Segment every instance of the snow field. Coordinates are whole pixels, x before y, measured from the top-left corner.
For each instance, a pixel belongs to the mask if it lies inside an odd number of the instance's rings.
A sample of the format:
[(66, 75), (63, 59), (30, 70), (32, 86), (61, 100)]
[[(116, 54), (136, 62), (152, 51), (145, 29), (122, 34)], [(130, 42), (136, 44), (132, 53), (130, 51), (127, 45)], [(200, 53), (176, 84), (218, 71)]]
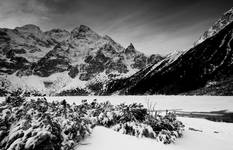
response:
[[(187, 118), (179, 117), (179, 120), (185, 124), (186, 128), (184, 134), (182, 138), (177, 139), (175, 144), (171, 144), (165, 145), (156, 141), (152, 139), (144, 138), (138, 138), (133, 136), (125, 135), (119, 133), (107, 128), (98, 126), (94, 128), (92, 135), (82, 142), (75, 148), (78, 150), (136, 150), (140, 150), (144, 149), (149, 150), (156, 150), (154, 149), (163, 150), (221, 150), (233, 150), (232, 136), (233, 138), (233, 123), (224, 123), (214, 122), (203, 119)], [(189, 130), (190, 127), (195, 129), (202, 130), (202, 132)]]

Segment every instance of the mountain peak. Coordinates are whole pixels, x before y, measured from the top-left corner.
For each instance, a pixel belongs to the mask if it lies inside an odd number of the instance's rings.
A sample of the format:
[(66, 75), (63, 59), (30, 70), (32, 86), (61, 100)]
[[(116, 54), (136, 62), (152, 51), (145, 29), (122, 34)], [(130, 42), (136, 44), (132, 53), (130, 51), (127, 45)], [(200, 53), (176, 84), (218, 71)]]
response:
[(233, 6), (231, 9), (224, 13), (224, 15), (228, 14), (233, 13)]
[(79, 31), (85, 32), (90, 31), (92, 31), (91, 28), (85, 25), (80, 25), (79, 27)]
[(37, 26), (33, 24), (27, 24), (25, 25), (20, 27), (16, 27), (15, 29), (27, 31), (41, 31), (41, 29)]
[(199, 40), (194, 43), (194, 46), (199, 44), (206, 40), (207, 39), (215, 35), (216, 34), (232, 22), (233, 22), (233, 6), (232, 8), (223, 14), (221, 18), (214, 23), (211, 28), (210, 28), (205, 32), (204, 33), (199, 39)]
[(32, 24), (28, 24), (26, 25), (25, 25), (21, 27), (16, 27), (15, 30), (17, 30), (22, 33), (26, 34), (30, 33), (28, 34), (40, 35), (42, 33), (41, 29), (37, 26)]
[(126, 49), (126, 51), (131, 52), (136, 51), (136, 50), (133, 44), (131, 42), (130, 44)]
[(91, 28), (85, 25), (81, 25), (78, 27), (74, 28), (71, 32), (71, 33), (75, 33), (84, 34), (90, 32), (94, 32)]
[(130, 43), (130, 44), (125, 50), (126, 55), (127, 54), (134, 53), (136, 52), (136, 50), (132, 43)]
[(135, 49), (134, 45), (131, 43), (130, 44), (127, 48), (131, 49)]
[(103, 38), (110, 41), (114, 41), (110, 36), (106, 35), (104, 35)]
[(58, 42), (62, 42), (66, 40), (70, 37), (70, 32), (66, 31), (68, 30), (60, 29), (52, 29), (50, 30), (45, 32), (45, 34), (52, 38), (54, 40)]
[(99, 35), (95, 32), (89, 27), (84, 25), (80, 25), (80, 26), (75, 28), (75, 29), (71, 31), (71, 34), (73, 38), (81, 39), (85, 39), (89, 38), (94, 39), (99, 39), (100, 37), (100, 35)]

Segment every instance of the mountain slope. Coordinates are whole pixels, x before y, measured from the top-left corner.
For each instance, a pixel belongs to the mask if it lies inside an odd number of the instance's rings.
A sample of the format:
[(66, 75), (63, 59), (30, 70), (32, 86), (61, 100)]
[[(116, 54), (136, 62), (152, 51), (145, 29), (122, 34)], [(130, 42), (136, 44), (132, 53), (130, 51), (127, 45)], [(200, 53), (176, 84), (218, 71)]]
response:
[(108, 94), (116, 92), (122, 94), (178, 94), (183, 93), (194, 90), (207, 86), (208, 86), (208, 83), (218, 82), (222, 82), (222, 81), (232, 77), (233, 73), (233, 22), (229, 22), (227, 26), (221, 30), (211, 37), (209, 37), (204, 41), (199, 44), (193, 48), (187, 51), (182, 52), (179, 54), (172, 55), (164, 59), (164, 60), (157, 64), (152, 65), (141, 71), (131, 77), (113, 82), (108, 85), (108, 90), (105, 92)]
[(130, 75), (145, 67), (149, 64), (160, 61), (162, 57), (158, 55), (147, 56), (144, 54), (136, 50), (132, 44), (126, 48), (117, 43), (110, 37), (106, 35), (102, 36), (97, 33), (90, 28), (84, 25), (77, 27), (70, 32), (62, 29), (54, 29), (44, 32), (37, 26), (33, 25), (27, 25), (13, 29), (0, 29), (0, 59), (1, 89), (6, 89), (9, 91), (20, 89), (28, 91), (36, 91), (51, 95), (61, 92), (64, 90), (70, 90), (78, 88), (85, 89), (87, 93), (94, 92), (87, 88), (90, 84), (95, 84), (99, 82), (105, 82), (112, 79)]

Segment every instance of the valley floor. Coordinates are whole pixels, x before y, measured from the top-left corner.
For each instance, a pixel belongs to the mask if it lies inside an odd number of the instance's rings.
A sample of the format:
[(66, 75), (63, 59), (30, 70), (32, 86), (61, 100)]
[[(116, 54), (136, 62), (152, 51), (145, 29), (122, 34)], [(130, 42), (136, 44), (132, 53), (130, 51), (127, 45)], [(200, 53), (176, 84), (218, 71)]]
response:
[(233, 123), (214, 122), (202, 119), (179, 117), (179, 119), (184, 123), (186, 127), (185, 126), (184, 136), (176, 141), (176, 143), (174, 144), (165, 145), (154, 140), (145, 138), (138, 138), (131, 136), (127, 135), (123, 135), (110, 129), (102, 127), (95, 127), (92, 135), (82, 142), (82, 144), (77, 146), (77, 150), (131, 150), (129, 149), (136, 150), (141, 150), (143, 149), (148, 150), (152, 150), (156, 149), (161, 150), (208, 150), (206, 149), (213, 150), (232, 150), (233, 148), (232, 140), (233, 134)]

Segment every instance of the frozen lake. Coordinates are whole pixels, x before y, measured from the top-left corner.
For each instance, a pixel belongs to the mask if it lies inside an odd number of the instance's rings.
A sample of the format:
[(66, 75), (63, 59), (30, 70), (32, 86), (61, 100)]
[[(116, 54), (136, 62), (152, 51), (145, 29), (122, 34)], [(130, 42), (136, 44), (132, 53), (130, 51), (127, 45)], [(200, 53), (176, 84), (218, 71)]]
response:
[[(135, 103), (133, 102), (141, 103), (146, 107), (147, 107), (148, 101), (153, 104), (155, 104), (155, 109), (157, 110), (174, 109), (180, 109), (184, 111), (203, 111), (205, 112), (212, 111), (227, 110), (233, 112), (233, 97), (213, 96), (161, 96), (156, 95), (152, 96), (77, 96), (71, 97), (73, 96), (61, 97), (45, 97), (50, 101), (56, 100), (59, 101), (66, 99), (68, 103), (73, 103), (73, 102), (77, 104), (81, 103), (81, 101), (85, 99), (91, 102), (93, 99), (97, 99), (98, 102), (110, 101), (113, 104), (128, 103), (126, 104)], [(5, 98), (1, 98), (2, 101)]]

